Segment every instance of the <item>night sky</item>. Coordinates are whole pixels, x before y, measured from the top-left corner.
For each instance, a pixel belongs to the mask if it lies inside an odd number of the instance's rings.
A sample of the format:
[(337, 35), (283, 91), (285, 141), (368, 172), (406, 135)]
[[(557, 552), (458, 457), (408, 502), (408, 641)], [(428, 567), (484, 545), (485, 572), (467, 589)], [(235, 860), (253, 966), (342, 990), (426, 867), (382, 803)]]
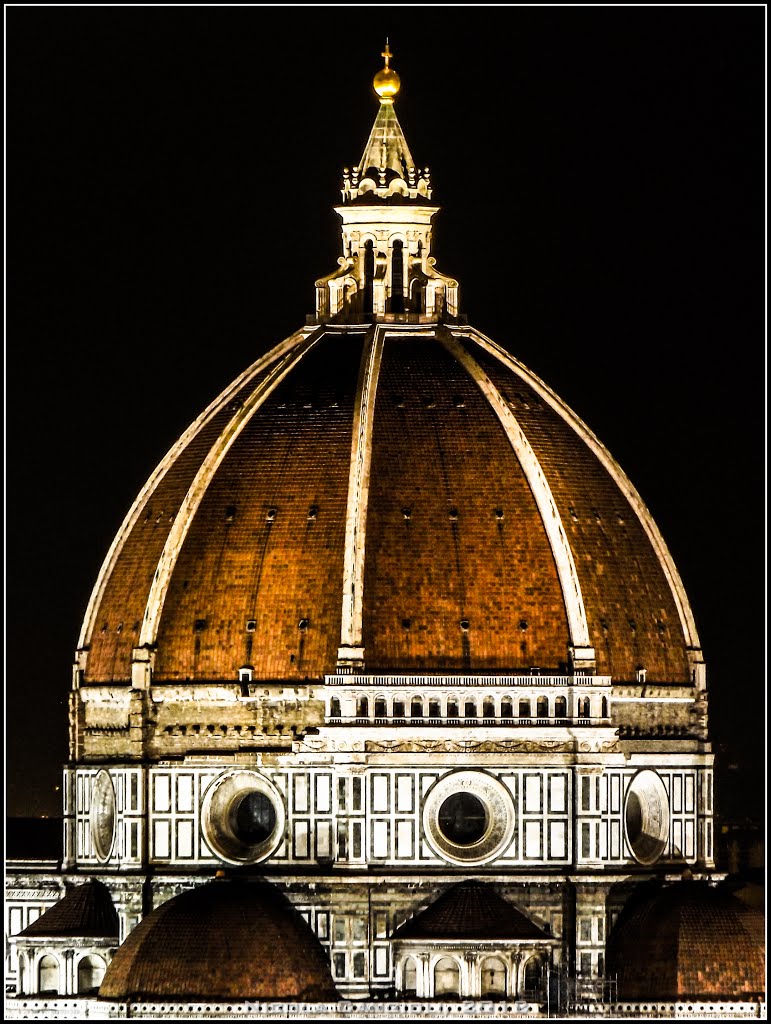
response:
[(755, 7), (7, 7), (6, 680), (7, 812), (16, 815), (58, 814), (60, 769), (67, 756), (67, 700), (80, 621), (107, 548), (144, 480), (186, 426), (244, 367), (303, 323), (314, 304), (314, 280), (337, 266), (341, 169), (358, 161), (378, 108), (370, 85), (387, 35), (403, 85), (395, 107), (416, 161), (430, 167), (439, 213), (433, 239), (438, 268), (461, 281), (461, 305), (472, 324), (502, 344), (553, 387), (610, 449), (646, 501), (684, 578), (706, 655), (724, 815), (761, 814), (765, 756), (765, 8)]

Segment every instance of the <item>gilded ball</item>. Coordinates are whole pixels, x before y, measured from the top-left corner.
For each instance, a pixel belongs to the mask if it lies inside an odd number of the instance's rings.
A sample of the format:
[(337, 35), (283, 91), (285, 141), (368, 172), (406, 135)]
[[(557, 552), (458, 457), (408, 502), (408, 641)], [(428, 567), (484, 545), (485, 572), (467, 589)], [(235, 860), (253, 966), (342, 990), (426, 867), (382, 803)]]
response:
[(389, 99), (394, 97), (398, 92), (400, 88), (400, 77), (392, 68), (385, 67), (374, 76), (373, 85), (375, 92), (383, 99)]

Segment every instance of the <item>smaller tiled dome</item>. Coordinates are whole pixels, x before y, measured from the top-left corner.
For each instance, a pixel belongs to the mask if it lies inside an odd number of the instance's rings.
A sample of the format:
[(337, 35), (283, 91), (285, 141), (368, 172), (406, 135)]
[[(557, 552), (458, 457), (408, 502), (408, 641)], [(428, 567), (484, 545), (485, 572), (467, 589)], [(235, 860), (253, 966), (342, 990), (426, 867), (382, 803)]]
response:
[(685, 878), (674, 884), (649, 883), (633, 895), (621, 914), (608, 940), (608, 971), (618, 982), (618, 998), (624, 1000), (715, 999), (760, 997), (765, 990), (764, 917), (762, 911), (741, 901), (725, 886)]
[(440, 896), (434, 903), (401, 926), (393, 936), (397, 939), (462, 939), (542, 940), (551, 938), (487, 884), (479, 881), (470, 880), (456, 884)]
[(110, 893), (106, 886), (95, 878), (85, 883), (70, 888), (63, 898), (20, 933), (24, 936), (53, 938), (63, 936), (87, 938), (113, 938), (117, 941), (119, 933), (119, 921)]
[(338, 998), (325, 953), (308, 925), (274, 886), (263, 882), (218, 879), (173, 897), (142, 920), (115, 954), (99, 990), (100, 999), (270, 999), (325, 1000)]

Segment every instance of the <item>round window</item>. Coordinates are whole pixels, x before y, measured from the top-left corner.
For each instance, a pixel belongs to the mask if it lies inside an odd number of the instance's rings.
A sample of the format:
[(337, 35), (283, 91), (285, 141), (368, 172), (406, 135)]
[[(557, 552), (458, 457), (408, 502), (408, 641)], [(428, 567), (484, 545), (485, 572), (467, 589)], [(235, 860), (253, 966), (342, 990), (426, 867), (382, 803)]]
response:
[(443, 835), (451, 842), (461, 846), (470, 846), (478, 842), (486, 832), (488, 821), (487, 810), (483, 802), (471, 793), (466, 791), (453, 794), (443, 801), (438, 813), (438, 824)]
[(202, 808), (202, 828), (206, 841), (213, 851), (225, 861), (235, 864), (248, 864), (264, 860), (274, 852), (283, 836), (285, 819), (283, 803), (280, 794), (268, 779), (257, 772), (246, 770), (238, 770), (223, 774), (212, 783), (205, 795)]
[(657, 861), (666, 847), (669, 831), (669, 807), (666, 789), (659, 775), (654, 770), (644, 769), (634, 776), (627, 790), (624, 812), (625, 828), (627, 841), (636, 860), (641, 864), (650, 865)]
[(514, 827), (514, 809), (510, 794), (500, 781), (493, 776), (481, 771), (462, 770), (449, 773), (437, 781), (427, 793), (423, 809), (423, 823), (425, 836), (435, 853), (447, 861), (464, 864), (488, 863), (510, 845)]
[(234, 812), (233, 830), (238, 839), (247, 844), (252, 845), (261, 844), (269, 838), (276, 824), (276, 814), (274, 806), (270, 799), (262, 792), (253, 790), (247, 793), (235, 802)]
[(99, 861), (107, 861), (111, 854), (114, 842), (116, 819), (116, 801), (115, 792), (111, 777), (107, 771), (101, 770), (95, 778), (91, 796), (90, 825), (93, 846)]

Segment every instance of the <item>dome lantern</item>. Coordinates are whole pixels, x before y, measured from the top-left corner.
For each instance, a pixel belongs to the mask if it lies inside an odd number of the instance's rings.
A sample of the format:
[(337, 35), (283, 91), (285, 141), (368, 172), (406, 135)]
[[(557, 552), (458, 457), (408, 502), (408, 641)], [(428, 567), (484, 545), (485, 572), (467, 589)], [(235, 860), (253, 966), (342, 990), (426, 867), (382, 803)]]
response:
[(334, 208), (342, 220), (342, 252), (336, 271), (316, 281), (316, 316), (319, 321), (366, 322), (395, 316), (417, 322), (422, 318), (458, 317), (458, 282), (436, 270), (431, 251), (433, 218), (440, 208), (430, 204), (432, 192), (429, 167), (417, 168), (394, 109), (394, 99), (402, 84), (399, 76), (390, 65), (392, 55), (388, 41), (382, 55), (386, 64), (373, 78), (373, 86), (381, 104), (362, 156), (356, 165), (343, 171), (342, 205)]

